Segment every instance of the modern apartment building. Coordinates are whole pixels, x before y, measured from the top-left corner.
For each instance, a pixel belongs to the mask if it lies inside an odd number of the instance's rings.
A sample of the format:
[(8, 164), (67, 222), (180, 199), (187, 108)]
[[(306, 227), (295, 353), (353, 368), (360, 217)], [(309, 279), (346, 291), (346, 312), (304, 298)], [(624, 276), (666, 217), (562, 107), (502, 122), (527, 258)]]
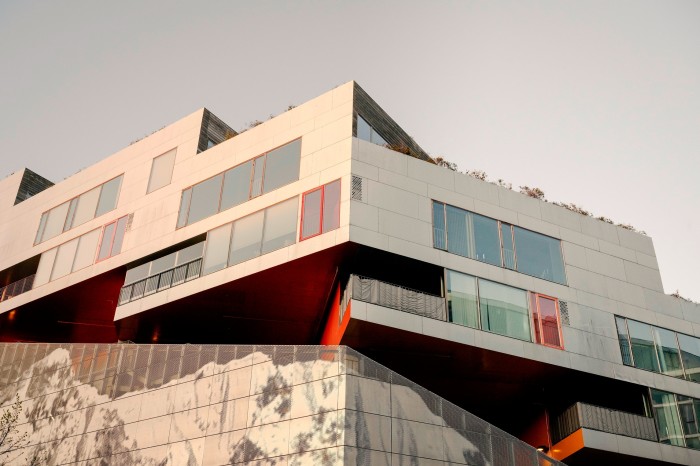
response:
[(50, 464), (551, 464), (700, 465), (700, 305), (664, 294), (651, 238), (436, 165), (421, 147), (354, 82), (350, 82), (239, 134), (204, 108), (54, 185), (28, 169), (0, 180), (0, 399), (7, 410), (18, 394), (25, 408), (21, 424), (37, 440), (24, 448), (29, 455), (56, 453)]

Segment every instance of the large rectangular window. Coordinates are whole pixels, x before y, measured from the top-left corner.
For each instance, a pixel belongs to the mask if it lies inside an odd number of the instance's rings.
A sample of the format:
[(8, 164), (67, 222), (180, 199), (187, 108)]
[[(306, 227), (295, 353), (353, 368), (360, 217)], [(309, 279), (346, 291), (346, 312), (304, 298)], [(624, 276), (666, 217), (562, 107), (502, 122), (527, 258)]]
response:
[(207, 234), (206, 248), (202, 268), (202, 274), (208, 274), (222, 269), (227, 266), (231, 236), (232, 224), (230, 223), (210, 231)]
[(528, 312), (527, 292), (501, 284), (479, 279), (479, 298), (482, 329), (527, 341), (531, 341)]
[(113, 179), (82, 194), (42, 214), (35, 239), (35, 245), (43, 242), (116, 208), (123, 174)]
[(296, 240), (296, 229), (298, 213), (298, 198), (295, 197), (270, 207), (265, 210), (265, 220), (262, 247), (262, 254), (264, 254), (294, 244)]
[(177, 224), (177, 228), (185, 226), (273, 190), (292, 182), (298, 180), (301, 154), (301, 140), (297, 139), (287, 144), (230, 169), (211, 178), (184, 190), (182, 195)]
[(519, 227), (514, 227), (514, 237), (518, 255), (517, 266), (517, 271), (533, 276), (558, 283), (565, 284), (564, 266), (561, 251), (560, 241)]
[(476, 277), (471, 276), (449, 270), (446, 273), (448, 316), (449, 321), (458, 324), (474, 328), (480, 328), (479, 321), (478, 299), (477, 288), (477, 281)]
[(384, 146), (388, 145), (386, 141), (365, 119), (358, 114), (357, 115), (357, 120), (356, 137), (373, 143), (379, 145)]
[(565, 284), (564, 264), (559, 240), (446, 204), (433, 200), (433, 244), (436, 248), (491, 264), (507, 268), (550, 281)]
[(150, 193), (167, 185), (171, 182), (176, 156), (176, 149), (171, 150), (154, 158), (152, 162), (151, 170), (147, 189), (147, 193)]
[(676, 399), (675, 394), (654, 389), (650, 389), (653, 411), (659, 437), (659, 442), (679, 446), (685, 446), (685, 441), (678, 408), (678, 404)]
[(339, 227), (340, 202), (340, 180), (337, 180), (303, 194), (302, 199), (302, 210), (300, 239), (303, 240), (330, 231)]
[(261, 245), (263, 232), (264, 218), (264, 211), (260, 211), (242, 218), (234, 222), (234, 230), (230, 252), (229, 265), (234, 265), (247, 260), (257, 257), (261, 254)]
[(618, 337), (624, 364), (695, 382), (700, 382), (700, 338), (684, 334), (622, 317), (615, 316), (618, 332)]

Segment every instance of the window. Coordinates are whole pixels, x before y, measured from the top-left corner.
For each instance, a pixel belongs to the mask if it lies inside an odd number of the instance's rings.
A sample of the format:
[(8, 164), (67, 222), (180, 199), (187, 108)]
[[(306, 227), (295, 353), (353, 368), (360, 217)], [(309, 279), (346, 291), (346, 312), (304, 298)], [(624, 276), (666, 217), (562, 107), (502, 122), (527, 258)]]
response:
[(535, 293), (530, 293), (533, 318), (533, 324), (535, 332), (535, 342), (541, 344), (558, 348), (562, 348), (562, 343), (558, 304), (558, 299)]
[(653, 410), (659, 436), (659, 442), (679, 446), (685, 446), (684, 437), (675, 394), (653, 389), (650, 389)]
[(86, 267), (94, 263), (96, 251), (102, 228), (98, 228), (43, 253), (41, 256), (33, 286), (36, 287), (44, 284), (52, 280), (59, 278)]
[(202, 270), (203, 274), (213, 273), (228, 266), (232, 266), (295, 243), (298, 211), (298, 197), (294, 197), (210, 231), (207, 236), (206, 247)]
[(519, 227), (514, 227), (514, 238), (518, 253), (518, 257), (517, 270), (523, 273), (558, 283), (565, 284), (564, 268), (562, 259), (560, 241)]
[(557, 283), (566, 284), (560, 241), (555, 239), (437, 201), (433, 201), (433, 244), (435, 248), (513, 270)]
[(174, 165), (176, 157), (176, 149), (172, 149), (164, 154), (158, 156), (153, 159), (151, 169), (147, 190), (147, 194), (159, 189), (167, 185), (171, 182)]
[(479, 279), (479, 300), (482, 329), (527, 341), (531, 341), (528, 312), (527, 292), (501, 284)]
[(480, 328), (477, 292), (477, 281), (476, 277), (471, 276), (449, 270), (446, 275), (447, 293), (448, 317), (450, 322), (474, 328)]
[(294, 181), (298, 180), (301, 154), (301, 140), (297, 139), (287, 144), (230, 169), (183, 191), (177, 223), (177, 228), (185, 226), (222, 211), (265, 193), (269, 192)]
[(161, 257), (127, 270), (125, 278), (125, 286), (133, 283), (158, 274), (162, 272), (201, 258), (203, 253), (205, 242), (203, 241), (180, 250)]
[(50, 280), (54, 280), (69, 274), (71, 271), (78, 244), (79, 238), (75, 238), (75, 239), (61, 245), (58, 248), (53, 267)]
[(265, 210), (265, 220), (261, 254), (264, 254), (294, 244), (296, 237), (296, 230), (298, 210), (298, 198), (296, 197), (270, 207)]
[(680, 348), (681, 356), (686, 380), (696, 382), (700, 382), (700, 339), (690, 336), (678, 333), (677, 336)]
[(632, 366), (634, 365), (632, 360), (630, 343), (626, 320), (625, 318), (616, 317), (616, 324), (621, 352), (623, 364), (627, 365)]
[(633, 360), (636, 367), (643, 369), (659, 372), (659, 368), (652, 332), (652, 328), (650, 325), (627, 319)]
[(38, 244), (56, 236), (116, 208), (117, 201), (123, 175), (122, 175), (90, 190), (42, 214), (34, 243)]
[(128, 216), (124, 216), (116, 221), (107, 224), (103, 229), (102, 237), (97, 258), (98, 261), (111, 257), (120, 253), (125, 233)]
[(357, 117), (357, 137), (359, 138), (379, 145), (386, 146), (387, 144), (386, 140), (363, 118), (358, 114)]
[(300, 241), (336, 229), (339, 227), (340, 203), (340, 179), (332, 182), (303, 194)]
[(657, 327), (652, 327), (655, 341), (660, 371), (662, 374), (683, 378), (683, 371), (681, 366), (679, 350), (675, 332), (665, 329)]

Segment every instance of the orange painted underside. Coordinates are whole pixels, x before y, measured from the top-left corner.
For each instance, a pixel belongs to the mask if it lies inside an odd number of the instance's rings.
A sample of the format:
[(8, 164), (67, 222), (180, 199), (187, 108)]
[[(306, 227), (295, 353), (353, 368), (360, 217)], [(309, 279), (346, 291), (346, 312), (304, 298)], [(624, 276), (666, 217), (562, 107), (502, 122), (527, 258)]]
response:
[(552, 446), (549, 455), (555, 459), (562, 461), (583, 448), (584, 448), (583, 429), (579, 429), (556, 444)]
[(342, 323), (339, 320), (340, 294), (341, 292), (340, 285), (338, 285), (333, 295), (333, 304), (330, 309), (328, 317), (321, 341), (321, 345), (339, 345), (350, 320), (351, 308), (350, 302), (348, 303), (346, 311), (344, 314)]

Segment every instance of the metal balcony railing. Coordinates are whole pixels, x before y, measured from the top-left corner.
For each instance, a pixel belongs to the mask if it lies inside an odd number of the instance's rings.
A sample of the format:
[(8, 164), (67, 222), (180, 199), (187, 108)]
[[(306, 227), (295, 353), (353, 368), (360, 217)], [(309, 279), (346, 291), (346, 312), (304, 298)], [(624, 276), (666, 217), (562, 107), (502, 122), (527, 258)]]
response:
[[(402, 286), (388, 283), (374, 279), (357, 275), (351, 275), (346, 290), (350, 290), (350, 298), (422, 316), (445, 321), (447, 316), (445, 299), (439, 296), (432, 295)], [(341, 304), (341, 319), (345, 310)]]
[(582, 403), (575, 403), (555, 419), (551, 426), (552, 441), (556, 443), (570, 435), (580, 428), (586, 428), (645, 440), (658, 441), (655, 423), (653, 418)]
[(201, 273), (202, 257), (189, 262), (164, 271), (160, 273), (121, 287), (118, 305), (122, 305), (135, 300), (164, 290), (199, 277)]
[(0, 289), (0, 302), (4, 301), (18, 295), (26, 292), (32, 289), (33, 284), (35, 276), (34, 274), (9, 284), (1, 288)]

